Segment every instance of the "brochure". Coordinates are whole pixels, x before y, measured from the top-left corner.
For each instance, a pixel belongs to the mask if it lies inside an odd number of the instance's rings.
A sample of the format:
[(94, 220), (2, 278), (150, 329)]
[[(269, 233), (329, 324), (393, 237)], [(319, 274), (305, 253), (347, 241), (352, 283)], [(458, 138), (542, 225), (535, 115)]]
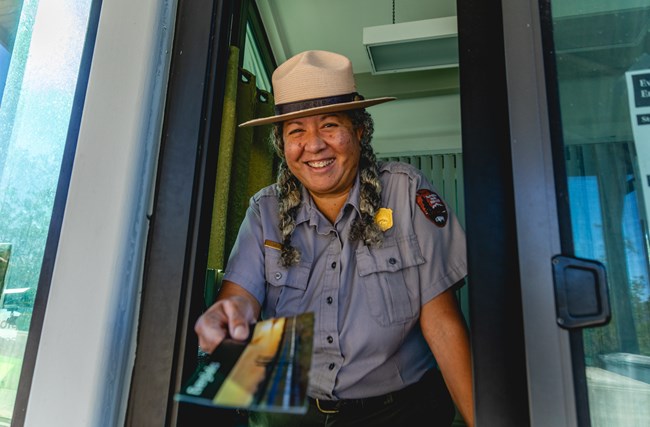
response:
[(307, 390), (309, 383), (309, 370), (311, 365), (314, 317), (312, 312), (295, 316), (262, 320), (254, 325), (249, 341), (224, 340), (196, 371), (175, 398), (179, 401), (224, 408), (233, 408), (260, 411), (304, 414), (307, 410)]

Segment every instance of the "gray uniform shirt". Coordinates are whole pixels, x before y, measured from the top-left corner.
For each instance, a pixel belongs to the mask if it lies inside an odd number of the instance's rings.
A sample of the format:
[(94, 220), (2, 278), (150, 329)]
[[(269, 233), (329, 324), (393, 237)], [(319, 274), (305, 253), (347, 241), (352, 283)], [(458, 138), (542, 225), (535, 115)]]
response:
[[(353, 219), (359, 215), (359, 183), (358, 178), (336, 222), (332, 224), (320, 213), (307, 191), (303, 189), (301, 205), (298, 210), (291, 244), (301, 252), (301, 262), (287, 269), (279, 265), (281, 235), (278, 226), (278, 200), (275, 185), (264, 188), (253, 196), (226, 268), (224, 278), (245, 288), (261, 303), (263, 318), (291, 316), (307, 312), (315, 312), (314, 349), (308, 395), (323, 399), (343, 399), (375, 396), (399, 389), (417, 381), (435, 362), (418, 323), (420, 307), (466, 276), (466, 258), (465, 235), (455, 216), (437, 195), (420, 171), (407, 164), (390, 162), (380, 164), (380, 180), (382, 184), (382, 207), (392, 209), (393, 226), (385, 231), (381, 248), (369, 248), (359, 242), (349, 242), (348, 236)], [(417, 201), (418, 190), (425, 190), (424, 196), (421, 208)]]

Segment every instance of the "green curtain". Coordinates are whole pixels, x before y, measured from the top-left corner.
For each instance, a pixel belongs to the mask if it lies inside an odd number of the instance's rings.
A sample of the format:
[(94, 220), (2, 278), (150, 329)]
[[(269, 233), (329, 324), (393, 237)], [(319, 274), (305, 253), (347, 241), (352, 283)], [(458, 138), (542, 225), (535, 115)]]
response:
[(214, 198), (208, 259), (208, 272), (205, 297), (207, 305), (211, 304), (221, 281), (221, 273), (225, 268), (228, 257), (233, 246), (251, 196), (263, 187), (274, 182), (277, 164), (269, 139), (271, 125), (241, 128), (237, 125), (248, 120), (273, 114), (273, 99), (271, 94), (256, 87), (256, 77), (248, 71), (239, 68), (239, 48), (231, 46), (226, 78), (225, 97), (223, 107), (222, 127), (220, 135), (216, 182)]

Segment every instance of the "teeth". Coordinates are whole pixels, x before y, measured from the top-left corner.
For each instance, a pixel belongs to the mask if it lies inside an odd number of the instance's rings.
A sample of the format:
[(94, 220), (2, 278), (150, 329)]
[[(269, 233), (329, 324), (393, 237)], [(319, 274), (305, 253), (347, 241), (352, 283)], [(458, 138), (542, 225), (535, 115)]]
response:
[(328, 160), (316, 161), (312, 162), (308, 162), (308, 164), (310, 167), (319, 168), (325, 167), (329, 165), (334, 162), (333, 158)]

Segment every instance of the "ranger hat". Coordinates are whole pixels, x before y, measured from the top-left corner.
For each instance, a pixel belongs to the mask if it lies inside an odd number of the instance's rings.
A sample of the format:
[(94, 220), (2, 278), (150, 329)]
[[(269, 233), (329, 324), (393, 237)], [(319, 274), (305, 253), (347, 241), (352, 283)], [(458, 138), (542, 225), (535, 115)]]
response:
[(311, 50), (297, 54), (279, 66), (273, 73), (272, 81), (275, 103), (275, 115), (248, 121), (238, 125), (242, 127), (260, 125), (284, 121), (290, 119), (333, 112), (363, 108), (397, 99), (393, 97), (383, 97), (371, 99), (365, 99), (357, 93), (354, 78), (351, 61), (345, 56), (335, 53), (318, 50)]

